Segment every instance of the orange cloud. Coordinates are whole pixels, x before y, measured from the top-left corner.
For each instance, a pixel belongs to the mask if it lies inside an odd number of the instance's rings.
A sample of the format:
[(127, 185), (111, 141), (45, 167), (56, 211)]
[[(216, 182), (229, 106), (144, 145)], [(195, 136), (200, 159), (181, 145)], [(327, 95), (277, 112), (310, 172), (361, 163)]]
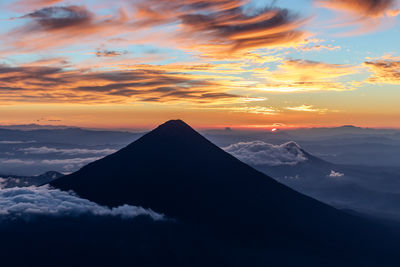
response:
[(362, 33), (369, 32), (376, 29), (380, 24), (381, 20), (384, 18), (392, 17), (396, 16), (400, 13), (398, 8), (398, 4), (397, 0), (315, 0), (317, 5), (330, 9), (342, 12), (348, 15), (345, 22), (335, 26), (341, 26), (358, 25), (361, 27), (350, 33), (351, 34)]
[(256, 86), (257, 89), (273, 92), (287, 92), (310, 91), (343, 91), (353, 89), (344, 82), (337, 81), (340, 78), (349, 75), (357, 73), (356, 67), (338, 64), (331, 64), (305, 60), (287, 60), (278, 66), (278, 70), (272, 71), (267, 70), (256, 74), (259, 78), (262, 78), (268, 82)]
[[(221, 58), (241, 56), (257, 48), (268, 48), (284, 46), (297, 46), (308, 43), (306, 39), (310, 34), (300, 29), (308, 20), (285, 9), (273, 7), (249, 11), (245, 7), (247, 1), (241, 0), (215, 0), (211, 1), (195, 0), (179, 0), (175, 1), (157, 0), (147, 0), (134, 2), (114, 16), (99, 16), (83, 6), (56, 6), (46, 7), (24, 15), (19, 18), (29, 20), (26, 25), (15, 29), (6, 35), (6, 45), (10, 46), (8, 52), (16, 48), (20, 51), (33, 51), (66, 45), (82, 41), (95, 42), (106, 42), (124, 35), (126, 44), (154, 42), (200, 53), (200, 55)], [(130, 7), (135, 10), (134, 16), (130, 16)], [(168, 27), (168, 34), (161, 28)]]
[(63, 2), (63, 0), (19, 0), (12, 4), (11, 7), (12, 9), (22, 11), (31, 10), (39, 8), (53, 5), (59, 3)]
[(257, 48), (264, 48), (285, 45), (289, 46), (304, 42), (307, 34), (299, 29), (308, 21), (285, 9), (273, 8), (266, 8), (250, 14), (244, 10), (245, 1), (234, 1), (220, 0), (210, 1), (194, 0), (180, 1), (146, 0), (145, 7), (139, 8), (138, 12), (140, 19), (140, 24), (145, 25), (149, 25), (153, 23), (178, 23), (180, 28), (176, 37), (181, 41), (182, 47), (195, 50), (206, 56), (219, 57), (230, 55), (232, 58), (237, 52), (250, 51)]
[(117, 28), (122, 27), (128, 20), (124, 11), (122, 10), (115, 16), (98, 16), (83, 6), (53, 6), (35, 10), (36, 11), (23, 15), (17, 19), (29, 20), (28, 23), (9, 32), (3, 39), (4, 45), (3, 52), (12, 53), (13, 50), (18, 50), (19, 53), (26, 51), (35, 51), (74, 44), (78, 42), (99, 43), (98, 39), (106, 38), (121, 33)]
[(400, 57), (386, 56), (384, 58), (364, 62), (363, 65), (369, 69), (373, 74), (370, 78), (368, 78), (366, 82), (374, 84), (389, 84), (400, 85)]
[(300, 50), (305, 51), (320, 51), (325, 49), (326, 50), (332, 51), (341, 49), (341, 47), (340, 46), (324, 45), (315, 45), (313, 46), (307, 46), (299, 48)]
[(86, 104), (101, 103), (108, 104), (112, 103), (119, 104), (138, 102), (163, 102), (214, 103), (232, 103), (241, 99), (239, 95), (228, 93), (226, 87), (217, 81), (203, 79), (194, 75), (154, 69), (138, 69), (122, 71), (100, 71), (68, 70), (58, 67), (30, 66), (12, 67), (0, 64), (0, 102), (25, 102), (23, 101), (50, 103), (81, 103)]
[(358, 15), (360, 17), (366, 17), (375, 18), (382, 17), (395, 10), (396, 0), (316, 0), (316, 2), (324, 7), (331, 9), (348, 12)]

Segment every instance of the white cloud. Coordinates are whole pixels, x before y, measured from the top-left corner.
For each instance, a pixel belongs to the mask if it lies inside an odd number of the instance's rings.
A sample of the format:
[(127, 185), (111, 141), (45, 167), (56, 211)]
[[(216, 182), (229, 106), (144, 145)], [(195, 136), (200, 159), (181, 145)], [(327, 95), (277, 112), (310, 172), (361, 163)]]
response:
[(300, 179), (300, 175), (296, 174), (295, 176), (284, 176), (284, 179), (293, 180), (299, 180)]
[(0, 158), (0, 162), (3, 166), (7, 165), (15, 167), (22, 167), (27, 165), (32, 166), (32, 165), (50, 168), (61, 168), (65, 171), (70, 172), (75, 170), (89, 163), (90, 163), (95, 161), (103, 157), (90, 157), (86, 158), (79, 158), (57, 159), (45, 159), (41, 160), (27, 159), (21, 160), (23, 159), (18, 159)]
[(51, 148), (44, 146), (42, 147), (33, 147), (25, 148), (18, 150), (24, 152), (27, 154), (41, 154), (58, 153), (66, 155), (77, 155), (86, 154), (105, 155), (110, 154), (116, 152), (116, 150), (114, 149), (83, 149), (77, 148), (69, 149)]
[(90, 158), (78, 158), (62, 159), (44, 160), (41, 161), (41, 163), (51, 165), (61, 165), (76, 164), (80, 165), (81, 164), (86, 164), (97, 160), (101, 158), (102, 157), (92, 157)]
[(343, 177), (344, 175), (344, 173), (337, 172), (333, 170), (331, 170), (330, 174), (326, 176), (333, 178)]
[(88, 158), (78, 158), (62, 159), (58, 159), (44, 160), (40, 161), (40, 164), (51, 165), (62, 165), (63, 170), (67, 172), (71, 172), (85, 165), (95, 161), (102, 158), (103, 157), (92, 157)]
[(20, 165), (31, 165), (35, 163), (33, 160), (29, 160), (13, 159), (0, 159), (0, 163), (3, 164)]
[(96, 216), (116, 216), (127, 219), (142, 215), (147, 215), (156, 220), (163, 219), (163, 215), (157, 213), (153, 211), (145, 209), (141, 207), (126, 205), (113, 208), (102, 206), (88, 200), (77, 197), (71, 193), (51, 188), (47, 186), (35, 187), (0, 189), (0, 218), (18, 217), (28, 219), (38, 215), (53, 216), (61, 217), (68, 216), (93, 215)]
[(255, 141), (251, 142), (242, 142), (234, 144), (224, 148), (224, 150), (230, 153), (234, 156), (248, 164), (253, 165), (268, 165), (272, 166), (287, 165), (295, 165), (299, 163), (307, 160), (307, 158), (304, 154), (299, 146), (294, 142), (289, 142), (279, 145), (275, 145), (263, 142), (264, 141)]
[(4, 141), (0, 141), (0, 144), (25, 144), (30, 143), (34, 143), (37, 141), (12, 141), (2, 140)]

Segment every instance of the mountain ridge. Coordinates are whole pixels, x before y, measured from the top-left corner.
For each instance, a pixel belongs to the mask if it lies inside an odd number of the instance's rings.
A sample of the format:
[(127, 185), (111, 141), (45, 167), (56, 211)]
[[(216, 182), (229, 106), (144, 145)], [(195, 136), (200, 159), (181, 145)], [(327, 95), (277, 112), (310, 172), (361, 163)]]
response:
[[(369, 221), (343, 212), (293, 190), (242, 162), (213, 144), (182, 121), (174, 120), (163, 124), (126, 147), (115, 153), (88, 165), (76, 172), (51, 182), (50, 185), (63, 190), (72, 190), (82, 197), (110, 207), (126, 204), (130, 204), (148, 208), (189, 225), (210, 231), (223, 238), (236, 242), (271, 247), (300, 246), (301, 250), (314, 249), (327, 256), (326, 251), (335, 251), (328, 256), (342, 254), (344, 249), (349, 249), (356, 254), (372, 250), (381, 255), (397, 249), (395, 246), (383, 249), (378, 247), (383, 236), (388, 236), (384, 228)], [(397, 239), (390, 239), (385, 240), (387, 246)]]

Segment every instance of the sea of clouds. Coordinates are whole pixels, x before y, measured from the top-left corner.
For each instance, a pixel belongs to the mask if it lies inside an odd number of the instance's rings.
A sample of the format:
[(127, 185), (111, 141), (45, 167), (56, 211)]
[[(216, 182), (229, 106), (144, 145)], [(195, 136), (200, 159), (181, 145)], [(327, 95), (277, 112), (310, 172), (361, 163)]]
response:
[(42, 186), (40, 187), (26, 187), (16, 188), (0, 189), (0, 219), (11, 218), (31, 219), (38, 215), (45, 216), (63, 217), (87, 215), (98, 216), (117, 216), (123, 219), (128, 219), (143, 215), (148, 216), (155, 220), (162, 220), (164, 216), (151, 210), (140, 207), (128, 205), (124, 205), (117, 207), (111, 208), (99, 205), (95, 203), (77, 196), (71, 192), (67, 192), (52, 188), (48, 186)]
[(280, 145), (276, 145), (268, 143), (261, 141), (254, 141), (250, 142), (240, 142), (229, 146), (224, 148), (223, 149), (234, 156), (246, 163), (252, 165), (267, 165), (271, 166), (290, 165), (295, 165), (299, 163), (308, 160), (306, 156), (303, 152), (298, 144), (292, 141)]

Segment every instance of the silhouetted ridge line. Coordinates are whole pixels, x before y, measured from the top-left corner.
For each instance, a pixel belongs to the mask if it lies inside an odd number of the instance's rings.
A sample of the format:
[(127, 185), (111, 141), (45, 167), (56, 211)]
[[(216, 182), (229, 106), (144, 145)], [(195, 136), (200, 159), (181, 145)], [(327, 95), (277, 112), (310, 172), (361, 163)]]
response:
[(365, 220), (338, 210), (295, 191), (277, 182), (273, 179), (242, 162), (213, 144), (181, 120), (173, 120), (165, 123), (119, 151), (84, 167), (75, 173), (62, 177), (50, 183), (52, 186), (65, 190), (73, 190), (80, 196), (103, 205), (116, 206), (127, 204), (148, 208), (184, 223), (212, 231), (230, 239), (260, 244), (279, 245), (285, 246), (289, 240), (292, 246), (340, 251), (345, 243), (347, 248), (354, 249), (363, 244), (374, 246), (382, 236), (379, 228)]

